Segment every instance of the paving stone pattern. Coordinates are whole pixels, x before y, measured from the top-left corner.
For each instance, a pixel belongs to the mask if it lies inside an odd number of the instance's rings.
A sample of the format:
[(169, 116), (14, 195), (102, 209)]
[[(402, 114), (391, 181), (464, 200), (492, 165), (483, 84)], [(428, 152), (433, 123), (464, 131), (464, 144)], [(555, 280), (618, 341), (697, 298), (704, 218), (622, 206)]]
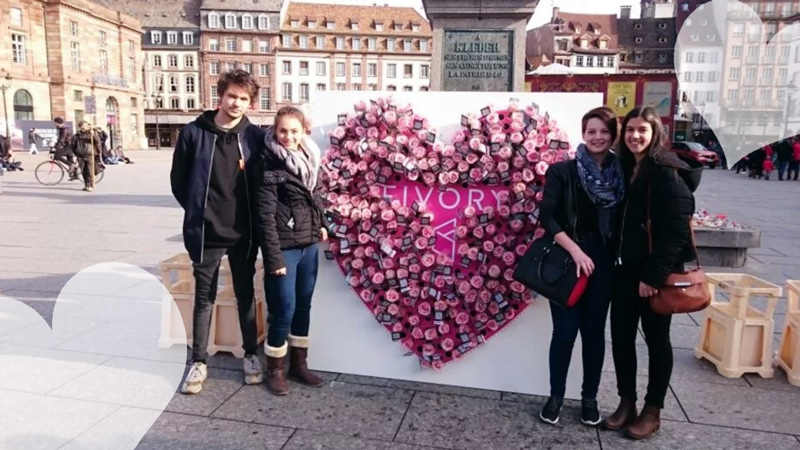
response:
[[(327, 384), (318, 390), (290, 383), (291, 395), (279, 399), (268, 394), (263, 386), (244, 386), (240, 361), (223, 353), (210, 358), (209, 378), (202, 393), (189, 397), (177, 394), (141, 442), (138, 449), (399, 450), (436, 449), (641, 449), (800, 449), (800, 389), (790, 386), (780, 369), (770, 381), (751, 374), (736, 380), (721, 377), (711, 364), (693, 358), (702, 313), (675, 317), (672, 329), (675, 358), (675, 369), (660, 433), (647, 443), (634, 443), (617, 434), (586, 427), (579, 423), (579, 402), (568, 401), (558, 426), (545, 426), (536, 417), (545, 398), (323, 372)], [(78, 181), (48, 188), (37, 184), (32, 170), (42, 157), (21, 156), (26, 172), (6, 174), (2, 180), (0, 230), (0, 295), (23, 301), (50, 322), (56, 297), (71, 275), (92, 264), (110, 261), (131, 262), (157, 275), (158, 262), (183, 250), (180, 233), (182, 212), (171, 196), (168, 181), (171, 152), (130, 152), (136, 165), (111, 167), (94, 194), (81, 193)], [(800, 279), (800, 183), (756, 180), (718, 170), (706, 172), (696, 199), (699, 206), (762, 229), (762, 248), (753, 250), (743, 271), (780, 284), (789, 278)], [(0, 318), (0, 350), (31, 346), (53, 353), (51, 342), (23, 342), (14, 335), (30, 324), (14, 322), (14, 307)], [(604, 415), (613, 411), (617, 397), (609, 342), (599, 399)], [(643, 338), (639, 340), (639, 389), (643, 394), (647, 381), (647, 351)], [(63, 331), (77, 337), (92, 329), (92, 321), (77, 318)], [(55, 383), (64, 390), (88, 388), (69, 381), (78, 374), (63, 373)], [(775, 345), (785, 312), (785, 298), (777, 305)], [(148, 408), (130, 400), (120, 399), (121, 407)], [(88, 358), (86, 367), (103, 366), (103, 358)], [(92, 405), (91, 393), (80, 399)]]

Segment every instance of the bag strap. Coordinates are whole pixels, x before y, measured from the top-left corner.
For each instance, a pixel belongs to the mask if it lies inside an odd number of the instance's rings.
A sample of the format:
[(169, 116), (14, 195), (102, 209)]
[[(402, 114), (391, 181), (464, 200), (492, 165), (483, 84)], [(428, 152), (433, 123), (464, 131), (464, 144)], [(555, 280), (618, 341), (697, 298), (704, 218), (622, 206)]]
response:
[[(648, 246), (649, 254), (652, 254), (653, 250), (652, 237), (651, 204), (652, 181), (648, 181), (648, 185), (646, 203), (646, 228), (648, 240)], [(699, 260), (699, 253), (697, 250), (695, 236), (691, 217), (689, 220), (689, 225), (692, 247), (695, 253), (695, 260), (696, 266), (699, 270), (701, 267)], [(677, 173), (674, 168), (673, 170), (677, 177)]]

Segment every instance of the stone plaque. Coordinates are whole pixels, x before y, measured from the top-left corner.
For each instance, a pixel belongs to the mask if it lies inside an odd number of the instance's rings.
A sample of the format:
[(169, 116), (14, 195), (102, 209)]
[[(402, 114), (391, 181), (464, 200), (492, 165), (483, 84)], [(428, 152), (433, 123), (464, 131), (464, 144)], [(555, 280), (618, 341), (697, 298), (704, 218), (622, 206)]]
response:
[(509, 92), (513, 90), (513, 52), (514, 30), (444, 30), (444, 36), (441, 91), (504, 91)]

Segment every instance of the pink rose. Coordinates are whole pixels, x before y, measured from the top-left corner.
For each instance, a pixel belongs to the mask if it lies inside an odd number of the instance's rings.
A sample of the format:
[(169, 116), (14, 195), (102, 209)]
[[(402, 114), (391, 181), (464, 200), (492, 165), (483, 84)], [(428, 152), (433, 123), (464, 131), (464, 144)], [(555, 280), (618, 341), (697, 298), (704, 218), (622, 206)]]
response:
[(488, 237), (492, 236), (496, 233), (497, 229), (496, 230), (496, 225), (492, 223), (492, 224), (487, 225), (485, 228), (486, 234)]
[(428, 241), (427, 239), (423, 237), (418, 237), (414, 242), (414, 247), (418, 250), (422, 250), (426, 249), (428, 245)]
[(437, 336), (437, 332), (434, 328), (429, 328), (425, 330), (424, 335), (425, 339), (428, 340), (432, 340), (436, 338)]
[(440, 172), (438, 176), (438, 180), (440, 185), (445, 185), (449, 184), (450, 180), (448, 172)]
[(522, 173), (522, 177), (524, 182), (528, 183), (532, 182), (535, 178), (534, 172), (529, 169), (530, 168), (525, 168)]
[(522, 255), (523, 257), (526, 252), (528, 247), (526, 246), (528, 245), (521, 244), (519, 245), (517, 245), (515, 250), (517, 255), (521, 257)]
[[(431, 226), (424, 226), (421, 231), (423, 236), (428, 239), (434, 236), (435, 235), (435, 231), (433, 227)], [(432, 214), (428, 213), (428, 214), (423, 215), (423, 217), (429, 217), (429, 219), (432, 223)]]
[(465, 226), (461, 225), (456, 228), (456, 237), (459, 239), (464, 239), (468, 234), (468, 228)]
[(482, 169), (478, 168), (472, 168), (469, 173), (471, 178), (474, 180), (479, 181), (483, 179)]
[(477, 296), (478, 294), (476, 290), (471, 290), (466, 293), (464, 297), (466, 302), (469, 303), (473, 303), (477, 300)]
[(358, 287), (361, 283), (360, 277), (358, 276), (353, 276), (349, 278), (348, 282), (351, 287), (354, 288)]
[(500, 150), (500, 151), (499, 155), (502, 160), (508, 160), (512, 158), (513, 154), (512, 148), (509, 146), (503, 146)]
[(491, 320), (487, 323), (487, 327), (492, 331), (496, 331), (499, 327), (499, 326), (495, 320)]
[(488, 253), (492, 253), (495, 247), (494, 242), (490, 240), (485, 240), (482, 245), (484, 252)]
[(412, 330), (412, 334), (411, 332), (413, 338), (419, 340), (424, 338), (424, 334), (422, 330), (418, 327), (414, 327)]
[(397, 316), (399, 311), (399, 307), (395, 304), (391, 304), (387, 309), (387, 311), (390, 315), (395, 316)]
[(451, 137), (451, 142), (454, 143), (458, 143), (463, 142), (466, 136), (465, 135), (463, 131), (459, 130), (456, 130)]
[(466, 325), (469, 321), (469, 315), (465, 312), (461, 312), (459, 313), (458, 313), (455, 320), (457, 324), (462, 325)]
[(521, 143), (523, 141), (523, 137), (522, 133), (519, 132), (515, 132), (510, 135), (510, 139), (512, 143), (517, 144)]
[(412, 315), (408, 317), (408, 321), (410, 325), (415, 326), (419, 325), (420, 321), (419, 317), (416, 315)]
[(499, 278), (501, 274), (501, 270), (499, 266), (495, 265), (491, 265), (488, 271), (488, 275), (493, 278)]
[(448, 338), (446, 338), (442, 340), (441, 344), (440, 344), (442, 349), (447, 352), (451, 351), (454, 347), (454, 343), (452, 339)]
[(473, 276), (470, 280), (470, 284), (473, 288), (478, 289), (480, 289), (483, 285), (483, 278), (479, 276)]
[(483, 227), (479, 226), (473, 230), (473, 234), (475, 238), (479, 239), (483, 239), (484, 235), (484, 231)]
[(362, 301), (366, 303), (371, 301), (372, 293), (370, 290), (364, 290), (360, 291), (359, 295)]
[(505, 252), (502, 257), (503, 261), (506, 266), (510, 266), (514, 264), (516, 257), (514, 253), (510, 252)]
[(434, 283), (435, 287), (440, 290), (444, 288), (446, 284), (446, 281), (444, 277), (437, 277)]
[[(540, 158), (539, 153), (536, 152), (535, 149), (531, 149), (526, 155), (526, 158), (529, 163), (534, 164), (539, 161)], [(528, 142), (532, 142), (530, 141), (526, 141), (526, 145)], [(533, 145), (532, 143), (531, 146)]]
[(541, 161), (536, 164), (535, 169), (537, 174), (541, 176), (545, 175), (549, 167), (548, 163), (544, 161)]
[(460, 281), (458, 285), (457, 290), (460, 295), (466, 295), (470, 290), (470, 283), (467, 281)]
[(480, 291), (479, 296), (480, 300), (484, 303), (486, 303), (490, 302), (491, 298), (491, 294), (488, 290), (484, 289)]
[(427, 268), (431, 267), (435, 264), (436, 260), (435, 254), (431, 253), (427, 253), (422, 256), (421, 261), (423, 266)]
[(508, 218), (510, 215), (510, 208), (506, 205), (501, 205), (498, 209), (498, 214), (503, 218)]
[(518, 156), (513, 159), (513, 166), (518, 169), (522, 169), (526, 164), (526, 160), (523, 158)]
[(362, 259), (358, 258), (357, 258), (352, 261), (351, 265), (353, 269), (360, 270), (364, 267), (364, 263)]
[(380, 272), (376, 272), (372, 277), (372, 283), (375, 285), (381, 285), (385, 280), (385, 276)]
[(458, 255), (464, 257), (462, 256), (466, 256), (469, 250), (469, 244), (465, 243), (461, 243), (463, 244), (460, 244), (457, 250)]
[(422, 316), (426, 316), (430, 315), (431, 311), (431, 307), (430, 303), (426, 302), (423, 302), (419, 304), (418, 309), (418, 313)]
[(521, 220), (513, 220), (510, 222), (510, 226), (513, 231), (518, 231), (522, 228), (524, 224), (523, 223)]
[(479, 250), (476, 248), (470, 248), (467, 254), (468, 259), (473, 260), (471, 261), (476, 261), (478, 256)]
[(464, 210), (464, 216), (469, 219), (475, 217), (476, 213), (476, 209), (472, 206), (467, 206)]
[(424, 344), (423, 347), (423, 355), (428, 356), (432, 356), (435, 352), (435, 347), (431, 344)]
[(389, 289), (385, 294), (385, 299), (391, 302), (396, 302), (400, 299), (400, 295), (396, 290), (392, 289)]
[(432, 173), (424, 173), (423, 176), (423, 180), (424, 184), (429, 186), (434, 184), (436, 180), (436, 176)]
[(421, 266), (418, 264), (411, 264), (409, 267), (409, 271), (412, 273), (417, 273), (417, 274), (421, 272)]
[(477, 150), (479, 149), (481, 145), (481, 141), (479, 137), (472, 137), (469, 141), (469, 148), (473, 150)]

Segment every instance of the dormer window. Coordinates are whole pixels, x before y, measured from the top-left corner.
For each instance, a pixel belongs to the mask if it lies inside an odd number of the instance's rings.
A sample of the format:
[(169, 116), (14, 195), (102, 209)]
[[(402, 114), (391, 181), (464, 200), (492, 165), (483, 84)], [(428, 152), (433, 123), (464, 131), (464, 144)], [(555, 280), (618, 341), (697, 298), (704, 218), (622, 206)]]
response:
[(331, 30), (335, 29), (335, 22), (333, 21), (327, 21), (326, 24), (326, 28)]
[(263, 14), (259, 16), (258, 21), (258, 28), (261, 30), (265, 30), (269, 28), (269, 17)]
[(312, 29), (316, 28), (316, 21), (312, 20), (309, 20), (308, 23), (308, 28)]
[(420, 32), (421, 27), (420, 26), (419, 24), (412, 24), (412, 28), (413, 32)]
[(375, 30), (381, 32), (384, 30), (384, 26), (383, 23), (376, 22), (375, 25)]
[(292, 28), (297, 28), (299, 25), (299, 20), (291, 20), (290, 24)]
[(397, 31), (402, 31), (403, 29), (403, 24), (399, 22), (395, 22), (394, 26), (394, 30)]
[(691, 34), (690, 37), (692, 41), (699, 41), (699, 35), (697, 34)]
[(251, 15), (249, 14), (244, 14), (242, 17), (242, 29), (252, 29), (253, 27), (253, 19)]
[(225, 16), (225, 28), (228, 29), (232, 29), (236, 27), (236, 19), (235, 15), (231, 13), (227, 13)]
[(208, 27), (211, 28), (219, 28), (220, 26), (220, 18), (218, 14), (214, 12), (213, 12), (208, 15)]
[(359, 29), (359, 24), (356, 22), (351, 22), (351, 30), (356, 31), (360, 30)]
[(608, 47), (608, 41), (605, 39), (600, 39), (598, 42), (599, 48), (602, 49), (607, 49)]
[(161, 44), (162, 40), (162, 33), (159, 31), (151, 31), (151, 42), (154, 44)]
[(580, 47), (583, 48), (588, 48), (589, 40), (585, 38), (581, 38), (583, 39), (580, 39)]

